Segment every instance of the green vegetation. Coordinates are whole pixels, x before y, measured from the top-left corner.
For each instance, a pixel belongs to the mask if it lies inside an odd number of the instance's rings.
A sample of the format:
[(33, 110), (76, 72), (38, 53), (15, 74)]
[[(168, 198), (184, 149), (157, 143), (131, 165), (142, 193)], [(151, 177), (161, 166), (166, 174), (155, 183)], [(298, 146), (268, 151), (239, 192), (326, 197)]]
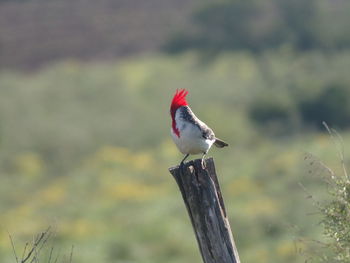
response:
[[(230, 147), (222, 150), (214, 149), (209, 154), (214, 156), (231, 224), (242, 262), (302, 262), (311, 257), (317, 262), (317, 256), (309, 254), (308, 243), (299, 241), (300, 236), (323, 241), (324, 231), (319, 223), (323, 218), (306, 198), (299, 182), (323, 200), (328, 196), (317, 175), (325, 169), (311, 167), (308, 160), (304, 161), (305, 152), (310, 152), (322, 159), (337, 172), (341, 169), (336, 152), (327, 134), (319, 130), (319, 114), (313, 115), (310, 109), (324, 107), (328, 109), (327, 121), (330, 126), (347, 128), (346, 122), (349, 118), (348, 104), (336, 103), (338, 95), (348, 102), (347, 94), (350, 83), (350, 52), (344, 52), (330, 55), (314, 52), (302, 55), (287, 51), (265, 52), (258, 56), (247, 53), (224, 53), (209, 63), (195, 52), (176, 56), (153, 55), (124, 60), (117, 63), (96, 63), (84, 64), (72, 61), (61, 62), (31, 74), (8, 71), (0, 72), (0, 151), (1, 173), (0, 196), (0, 262), (14, 262), (6, 230), (11, 233), (20, 251), (20, 245), (50, 224), (57, 232), (56, 247), (68, 252), (74, 243), (74, 263), (89, 262), (131, 262), (156, 263), (201, 262), (196, 242), (179, 192), (167, 168), (178, 163), (182, 157), (177, 151), (170, 138), (169, 103), (176, 88), (187, 88), (190, 92), (188, 99), (196, 113), (216, 130), (216, 134), (230, 143)], [(350, 148), (350, 132), (344, 129), (337, 129), (344, 136), (344, 148)], [(334, 227), (342, 227), (333, 224), (325, 234), (329, 236)], [(312, 170), (316, 177), (309, 175), (308, 170)], [(348, 239), (345, 232), (340, 238)]]
[(334, 130), (331, 130), (325, 123), (325, 126), (333, 140), (338, 150), (339, 158), (341, 162), (341, 170), (337, 174), (323, 163), (316, 159), (310, 162), (316, 163), (326, 171), (321, 175), (330, 197), (326, 202), (320, 202), (311, 195), (309, 197), (313, 198), (314, 204), (318, 209), (322, 217), (321, 223), (324, 229), (323, 233), (328, 238), (323, 242), (318, 243), (318, 259), (323, 262), (335, 262), (344, 263), (349, 262), (350, 258), (350, 206), (350, 181), (344, 157), (344, 150), (341, 136)]
[(259, 52), (268, 49), (278, 48), (286, 45), (302, 51), (318, 49), (325, 50), (331, 50), (349, 48), (350, 40), (349, 28), (350, 24), (348, 17), (350, 10), (350, 5), (349, 1), (315, 0), (267, 0), (263, 1), (255, 0), (224, 0), (222, 1), (209, 1), (195, 11), (192, 17), (192, 26), (179, 31), (165, 46), (165, 50), (174, 53), (190, 49), (197, 49), (211, 53), (219, 53), (226, 50), (249, 50)]
[(326, 262), (349, 262), (350, 258), (350, 220), (349, 222), (350, 214), (350, 182), (346, 170), (341, 176), (337, 176), (330, 171), (327, 183), (330, 190), (331, 200), (327, 203), (320, 206), (320, 210), (323, 216), (323, 220), (321, 221), (324, 227), (324, 233), (330, 240), (327, 244), (330, 249), (325, 251), (329, 253), (324, 253), (322, 260)]

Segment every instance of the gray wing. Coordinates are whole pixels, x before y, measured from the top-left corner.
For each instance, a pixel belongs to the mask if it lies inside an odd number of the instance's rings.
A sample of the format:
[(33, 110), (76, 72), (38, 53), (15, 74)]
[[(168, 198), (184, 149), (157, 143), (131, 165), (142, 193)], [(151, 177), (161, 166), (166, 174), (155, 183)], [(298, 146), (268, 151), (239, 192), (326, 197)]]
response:
[(181, 118), (185, 120), (192, 123), (198, 127), (202, 134), (202, 137), (206, 139), (213, 140), (215, 139), (215, 135), (213, 131), (205, 124), (199, 120), (188, 106), (184, 106), (180, 108), (181, 110)]
[(215, 135), (214, 133), (208, 126), (198, 125), (202, 131), (202, 137), (206, 139), (213, 140), (215, 139)]

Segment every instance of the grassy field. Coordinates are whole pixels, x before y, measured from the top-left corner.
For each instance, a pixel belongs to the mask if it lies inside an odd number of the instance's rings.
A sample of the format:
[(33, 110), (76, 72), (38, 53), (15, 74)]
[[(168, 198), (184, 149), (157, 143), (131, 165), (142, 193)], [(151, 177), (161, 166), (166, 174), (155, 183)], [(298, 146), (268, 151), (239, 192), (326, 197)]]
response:
[[(162, 263), (201, 262), (194, 235), (179, 192), (167, 169), (180, 161), (182, 157), (177, 151), (169, 136), (170, 127), (169, 106), (171, 98), (177, 88), (187, 88), (190, 92), (188, 100), (195, 112), (213, 128), (218, 136), (230, 144), (229, 148), (211, 150), (209, 155), (214, 157), (233, 232), (242, 262), (277, 263), (302, 262), (317, 255), (316, 244), (308, 240), (324, 240), (319, 213), (299, 184), (301, 183), (320, 200), (327, 198), (327, 190), (320, 177), (326, 172), (317, 160), (322, 160), (338, 173), (342, 171), (336, 148), (325, 130), (305, 117), (305, 101), (314, 101), (330, 87), (338, 85), (348, 88), (350, 83), (350, 52), (345, 52), (326, 55), (316, 52), (300, 54), (287, 49), (254, 56), (249, 53), (225, 53), (208, 62), (207, 58), (191, 52), (177, 56), (151, 55), (123, 60), (116, 63), (81, 63), (73, 61), (63, 61), (31, 74), (5, 70), (0, 73), (0, 170), (1, 174), (0, 195), (0, 261), (6, 263), (15, 262), (7, 232), (11, 233), (19, 251), (33, 235), (51, 225), (57, 234), (53, 240), (57, 253), (67, 254), (74, 243), (74, 262)], [(350, 132), (340, 124), (334, 126), (343, 137), (345, 150), (350, 148)], [(268, 118), (264, 115), (254, 114), (258, 112), (278, 112), (277, 117)]]

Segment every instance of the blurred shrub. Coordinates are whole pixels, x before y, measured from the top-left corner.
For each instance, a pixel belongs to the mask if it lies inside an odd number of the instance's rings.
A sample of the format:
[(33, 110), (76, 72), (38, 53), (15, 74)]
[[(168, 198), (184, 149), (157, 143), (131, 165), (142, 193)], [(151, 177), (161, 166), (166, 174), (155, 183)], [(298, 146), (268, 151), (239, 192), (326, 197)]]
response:
[(273, 0), (263, 1), (251, 0), (247, 1), (241, 0), (230, 1), (226, 0), (204, 5), (193, 14), (193, 27), (189, 27), (173, 36), (164, 47), (169, 52), (179, 52), (188, 49), (199, 49), (207, 51), (218, 52), (223, 50), (246, 49), (257, 51), (278, 47), (285, 44), (291, 45), (297, 49), (304, 50), (321, 48), (328, 49), (350, 47), (350, 35), (348, 30), (350, 23), (348, 16), (350, 9), (350, 4), (345, 1), (338, 1), (324, 0), (318, 1), (310, 0), (306, 1), (300, 0), (289, 1), (285, 0)]
[(249, 111), (249, 115), (253, 122), (263, 129), (266, 133), (272, 133), (273, 135), (280, 134), (284, 134), (289, 133), (293, 131), (295, 127), (295, 110), (291, 104), (287, 101), (280, 98), (276, 98), (273, 94), (258, 96), (251, 104)]
[(282, 20), (282, 24), (280, 29), (284, 34), (285, 37), (280, 44), (284, 43), (289, 42), (299, 49), (303, 50), (316, 47), (320, 45), (316, 39), (315, 30), (316, 19), (318, 10), (318, 7), (315, 0), (310, 0), (306, 1), (302, 0), (295, 0), (291, 1), (287, 0), (274, 0), (273, 2), (277, 7), (278, 13)]
[(249, 106), (249, 116), (252, 121), (265, 132), (275, 135), (292, 133), (302, 127), (313, 127), (324, 131), (322, 123), (325, 121), (331, 125), (340, 128), (350, 128), (350, 91), (347, 86), (339, 84), (331, 84), (323, 88), (318, 92), (302, 92), (294, 95), (292, 90), (286, 90), (287, 94), (291, 99), (287, 100), (278, 96), (273, 92), (268, 91), (264, 94), (256, 96)]
[(181, 51), (190, 48), (196, 48), (217, 51), (231, 49), (245, 49), (258, 50), (270, 46), (274, 46), (282, 40), (279, 29), (279, 24), (269, 18), (274, 16), (273, 11), (269, 5), (260, 1), (225, 1), (214, 3), (210, 3), (193, 14), (193, 22), (196, 27), (194, 32), (186, 32), (178, 33), (166, 46), (166, 50), (173, 52)]
[[(327, 189), (327, 196), (325, 201), (319, 201), (320, 196), (316, 196), (318, 200), (309, 194), (313, 201), (313, 204), (319, 212), (321, 216), (320, 222), (323, 229), (323, 235), (327, 237), (326, 242), (318, 242), (313, 256), (322, 262), (328, 262), (345, 263), (350, 262), (350, 185), (349, 176), (344, 161), (342, 152), (338, 152), (342, 166), (341, 168), (342, 172), (338, 175), (330, 168), (317, 159), (311, 159), (311, 161), (316, 163), (323, 168), (323, 173), (319, 175), (322, 181), (325, 185)], [(330, 130), (329, 131), (334, 139), (333, 135), (338, 136)]]
[(306, 98), (304, 97), (300, 98), (299, 107), (302, 119), (306, 124), (311, 124), (317, 127), (321, 128), (323, 127), (322, 122), (325, 121), (329, 124), (336, 127), (342, 128), (346, 128), (350, 126), (350, 91), (348, 86), (337, 84), (332, 85), (328, 86), (319, 94), (315, 96)]
[(350, 127), (350, 89), (344, 84), (333, 83), (325, 86), (326, 87), (309, 88), (309, 91), (305, 88), (299, 88), (298, 92), (293, 87), (283, 90), (284, 96), (277, 95), (275, 91), (267, 90), (265, 93), (256, 95), (248, 107), (249, 112), (249, 116), (253, 123), (263, 131), (268, 134), (277, 135), (284, 135), (293, 133), (301, 129), (314, 128), (324, 131), (323, 123), (324, 121), (335, 127), (345, 129)]
[(324, 227), (324, 234), (332, 240), (329, 247), (332, 249), (333, 254), (330, 259), (330, 256), (324, 258), (326, 263), (331, 261), (334, 262), (345, 263), (350, 261), (350, 222), (349, 218), (350, 204), (350, 183), (348, 179), (334, 177), (331, 179), (330, 186), (333, 188), (331, 192), (330, 190), (331, 200), (320, 209), (323, 215), (322, 223)]

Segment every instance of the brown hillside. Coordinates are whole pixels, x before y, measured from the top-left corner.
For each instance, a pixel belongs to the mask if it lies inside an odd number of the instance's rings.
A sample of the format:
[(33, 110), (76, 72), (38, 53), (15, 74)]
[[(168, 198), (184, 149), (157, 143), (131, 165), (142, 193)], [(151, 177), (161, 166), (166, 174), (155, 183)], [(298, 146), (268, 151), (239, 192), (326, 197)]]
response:
[(80, 59), (107, 59), (156, 50), (161, 46), (171, 33), (178, 28), (186, 25), (189, 16), (196, 0), (102, 0), (98, 1), (92, 0), (49, 0), (37, 0), (19, 1), (11, 0), (9, 1), (0, 1), (0, 68), (35, 68), (47, 62), (68, 57)]

